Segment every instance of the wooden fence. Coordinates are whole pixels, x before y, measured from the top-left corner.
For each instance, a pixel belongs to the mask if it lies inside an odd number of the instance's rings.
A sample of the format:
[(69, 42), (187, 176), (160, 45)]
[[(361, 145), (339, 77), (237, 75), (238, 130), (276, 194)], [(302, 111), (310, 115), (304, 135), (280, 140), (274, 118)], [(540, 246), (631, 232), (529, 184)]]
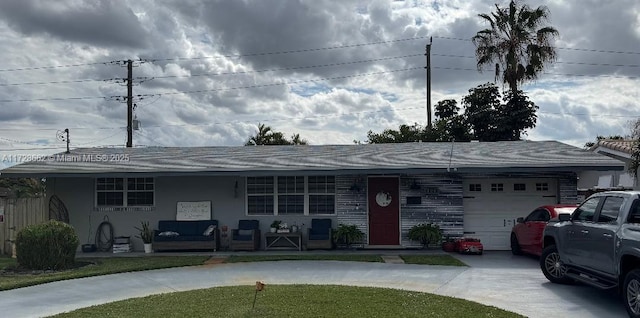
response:
[(18, 232), (23, 228), (29, 225), (42, 223), (48, 220), (48, 212), (46, 208), (46, 198), (40, 197), (38, 198), (22, 198), (18, 199), (12, 198), (0, 198), (0, 253), (3, 255), (13, 255), (13, 243)]

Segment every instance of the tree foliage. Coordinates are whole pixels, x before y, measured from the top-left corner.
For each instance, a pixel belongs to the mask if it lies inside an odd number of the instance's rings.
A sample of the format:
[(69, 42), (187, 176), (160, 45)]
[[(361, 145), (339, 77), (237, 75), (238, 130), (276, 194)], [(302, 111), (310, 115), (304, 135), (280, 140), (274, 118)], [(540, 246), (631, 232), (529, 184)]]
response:
[(536, 112), (538, 108), (521, 90), (513, 94), (509, 91), (501, 95), (497, 86), (491, 83), (486, 83), (470, 89), (468, 94), (461, 99), (464, 113), (460, 114), (460, 108), (455, 100), (449, 99), (438, 102), (435, 107), (436, 120), (430, 130), (416, 123), (410, 126), (403, 123), (398, 130), (386, 129), (382, 133), (368, 132), (368, 143), (391, 143), (425, 141), (431, 142), (462, 141), (476, 140), (485, 141), (520, 140), (524, 130), (535, 127), (537, 119)]
[(633, 175), (638, 180), (638, 170), (640, 167), (640, 118), (633, 123), (632, 129), (632, 133), (631, 137), (633, 141), (631, 157), (631, 161), (628, 167), (628, 172)]
[(251, 136), (245, 144), (245, 146), (266, 145), (307, 145), (307, 141), (301, 138), (299, 134), (293, 134), (290, 140), (287, 139), (282, 132), (275, 131), (269, 126), (263, 124), (259, 124), (257, 133), (253, 136)]
[(598, 135), (595, 142), (586, 142), (584, 146), (585, 149), (588, 149), (596, 145), (599, 141), (604, 140), (623, 140), (626, 138), (625, 137), (618, 135), (614, 135), (606, 136)]
[(43, 180), (34, 178), (0, 178), (0, 188), (6, 188), (10, 190), (11, 195), (18, 198), (29, 197), (39, 197), (45, 195), (45, 183)]
[(375, 133), (372, 131), (368, 131), (367, 136), (368, 138), (367, 143), (396, 143), (413, 142), (422, 141), (426, 139), (426, 132), (424, 127), (416, 123), (410, 126), (405, 124), (400, 125), (398, 130), (388, 129), (385, 130), (381, 133)]
[(551, 43), (560, 33), (554, 28), (545, 24), (549, 19), (550, 12), (546, 6), (540, 6), (534, 9), (525, 4), (520, 4), (516, 1), (511, 0), (508, 7), (499, 7), (496, 3), (496, 11), (489, 14), (478, 14), (481, 19), (490, 24), (490, 28), (478, 31), (472, 40), (476, 47), (477, 67), (481, 71), (482, 67), (495, 65), (496, 79), (500, 79), (509, 86), (511, 92), (515, 95), (518, 90), (518, 85), (526, 81), (534, 80), (547, 64), (554, 61), (556, 57), (556, 51)]

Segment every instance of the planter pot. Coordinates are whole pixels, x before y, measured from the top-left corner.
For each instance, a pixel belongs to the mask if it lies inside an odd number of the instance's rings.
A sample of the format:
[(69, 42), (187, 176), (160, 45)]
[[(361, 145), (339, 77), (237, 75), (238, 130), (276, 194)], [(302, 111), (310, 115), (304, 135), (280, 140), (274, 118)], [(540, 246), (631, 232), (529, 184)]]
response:
[(145, 243), (144, 245), (144, 249), (145, 253), (151, 253), (153, 252), (152, 245), (151, 243)]
[(271, 229), (270, 227), (270, 232), (272, 233), (276, 233), (277, 229), (272, 227)]
[(455, 242), (444, 242), (443, 244), (442, 242), (442, 247), (443, 251), (448, 252), (454, 252), (455, 250)]

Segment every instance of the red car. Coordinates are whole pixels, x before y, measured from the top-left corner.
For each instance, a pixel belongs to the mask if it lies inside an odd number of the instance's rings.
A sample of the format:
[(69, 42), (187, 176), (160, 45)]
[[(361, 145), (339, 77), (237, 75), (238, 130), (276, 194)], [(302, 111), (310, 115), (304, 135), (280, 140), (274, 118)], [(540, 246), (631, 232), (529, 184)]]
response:
[(511, 250), (514, 255), (519, 255), (526, 253), (540, 256), (542, 252), (542, 236), (544, 228), (550, 219), (558, 217), (559, 214), (571, 214), (577, 207), (577, 205), (560, 204), (558, 205), (546, 205), (537, 208), (533, 211), (525, 218), (519, 217), (516, 225), (512, 228), (510, 241), (511, 243)]

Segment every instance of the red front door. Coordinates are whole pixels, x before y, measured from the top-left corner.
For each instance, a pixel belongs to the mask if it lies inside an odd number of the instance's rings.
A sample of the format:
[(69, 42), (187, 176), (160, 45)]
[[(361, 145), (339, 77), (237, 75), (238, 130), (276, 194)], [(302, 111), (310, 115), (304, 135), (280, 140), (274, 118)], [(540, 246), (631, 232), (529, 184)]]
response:
[(368, 197), (369, 219), (369, 245), (399, 245), (399, 179), (396, 177), (372, 177), (368, 179)]

